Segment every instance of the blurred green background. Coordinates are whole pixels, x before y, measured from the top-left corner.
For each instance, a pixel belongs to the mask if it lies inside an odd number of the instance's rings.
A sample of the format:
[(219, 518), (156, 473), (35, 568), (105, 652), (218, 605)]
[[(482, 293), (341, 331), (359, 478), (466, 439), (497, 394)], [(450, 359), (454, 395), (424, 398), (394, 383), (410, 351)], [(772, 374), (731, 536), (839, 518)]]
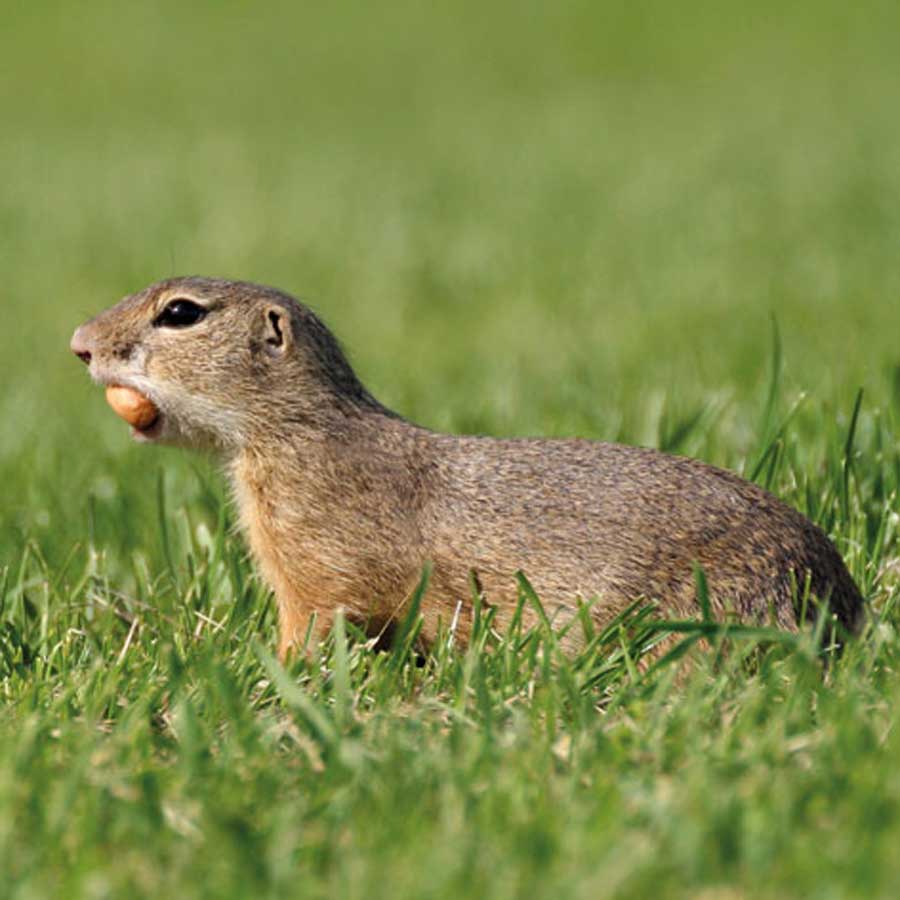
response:
[(0, 41), (0, 265), (5, 326), (0, 337), (0, 494), (4, 543), (47, 530), (75, 538), (84, 527), (82, 500), (96, 478), (162, 464), (177, 474), (193, 464), (179, 455), (128, 446), (125, 434), (66, 347), (78, 322), (152, 280), (173, 274), (214, 274), (273, 283), (309, 300), (341, 336), (375, 394), (425, 425), (502, 434), (579, 434), (654, 443), (660, 405), (722, 403), (734, 428), (724, 441), (688, 448), (730, 465), (747, 453), (768, 367), (772, 313), (784, 334), (787, 393), (810, 392), (811, 421), (847, 413), (858, 385), (873, 405), (897, 404), (900, 319), (900, 131), (897, 3), (683, 4), (636, 2), (391, 4), (111, 3), (4, 3)]

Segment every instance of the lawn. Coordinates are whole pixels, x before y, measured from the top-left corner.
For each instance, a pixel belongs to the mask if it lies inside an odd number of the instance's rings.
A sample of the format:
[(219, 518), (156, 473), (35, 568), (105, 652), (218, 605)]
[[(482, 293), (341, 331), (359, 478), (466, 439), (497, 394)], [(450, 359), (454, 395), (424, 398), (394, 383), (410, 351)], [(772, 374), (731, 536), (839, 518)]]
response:
[[(900, 5), (884, 2), (723, 3), (607, 2), (326, 5), (226, 2), (131, 4), (3, 3), (0, 37), (0, 266), (5, 327), (0, 332), (0, 889), (2, 897), (211, 896), (415, 897), (894, 896), (900, 877), (900, 513), (900, 115)], [(215, 462), (177, 450), (135, 446), (67, 347), (72, 329), (87, 317), (157, 278), (191, 272), (272, 283), (306, 299), (341, 336), (365, 384), (384, 402), (424, 426), (457, 432), (588, 437), (661, 447), (742, 472), (806, 513), (831, 535), (870, 602), (867, 629), (840, 659), (823, 662), (809, 634), (784, 643), (693, 644), (691, 664), (637, 665), (648, 627), (639, 610), (573, 658), (562, 653), (552, 629), (499, 631), (485, 618), (470, 649), (442, 645), (424, 659), (414, 654), (414, 616), (392, 653), (377, 653), (341, 624), (318, 658), (283, 669), (271, 656), (276, 639), (272, 599), (254, 576)]]

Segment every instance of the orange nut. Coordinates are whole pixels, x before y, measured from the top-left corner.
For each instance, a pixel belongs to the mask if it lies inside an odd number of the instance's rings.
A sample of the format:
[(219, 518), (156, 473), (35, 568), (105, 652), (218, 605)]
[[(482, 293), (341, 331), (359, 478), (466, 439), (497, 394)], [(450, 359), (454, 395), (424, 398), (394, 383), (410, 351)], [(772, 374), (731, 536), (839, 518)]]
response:
[(152, 425), (159, 416), (159, 410), (151, 400), (139, 392), (129, 387), (117, 386), (109, 386), (106, 391), (106, 398), (115, 413), (136, 429), (143, 430)]

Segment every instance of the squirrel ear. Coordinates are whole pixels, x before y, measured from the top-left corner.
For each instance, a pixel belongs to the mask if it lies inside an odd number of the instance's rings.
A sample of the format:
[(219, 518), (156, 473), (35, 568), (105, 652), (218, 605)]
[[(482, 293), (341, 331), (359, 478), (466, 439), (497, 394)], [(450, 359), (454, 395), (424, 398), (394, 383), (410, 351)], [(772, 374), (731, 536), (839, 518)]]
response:
[(267, 352), (273, 356), (282, 356), (291, 345), (293, 336), (291, 329), (291, 323), (288, 311), (278, 306), (270, 306), (265, 309), (264, 339)]

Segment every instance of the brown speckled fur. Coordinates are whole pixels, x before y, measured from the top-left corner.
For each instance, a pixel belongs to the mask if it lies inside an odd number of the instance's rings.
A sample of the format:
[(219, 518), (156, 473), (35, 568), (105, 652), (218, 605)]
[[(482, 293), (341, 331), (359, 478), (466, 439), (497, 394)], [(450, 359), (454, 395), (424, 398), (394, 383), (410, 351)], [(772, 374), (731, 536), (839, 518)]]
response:
[[(693, 564), (705, 568), (714, 609), (752, 623), (774, 619), (785, 629), (797, 628), (791, 584), (810, 578), (812, 596), (827, 600), (846, 629), (857, 628), (864, 603), (835, 548), (810, 521), (754, 484), (700, 462), (644, 449), (584, 440), (510, 440), (437, 434), (410, 423), (380, 405), (359, 383), (334, 337), (310, 310), (280, 291), (248, 283), (185, 277), (156, 283), (94, 318), (75, 333), (72, 348), (91, 355), (91, 373), (99, 383), (131, 385), (151, 398), (161, 410), (160, 424), (139, 438), (213, 450), (225, 463), (252, 552), (279, 605), (282, 656), (303, 637), (314, 612), (319, 636), (327, 631), (337, 608), (375, 632), (395, 622), (427, 562), (434, 568), (423, 608), (426, 641), (461, 608), (457, 637), (465, 641), (471, 624), (471, 572), (502, 620), (516, 602), (516, 570), (524, 570), (550, 613), (570, 613), (579, 598), (595, 598), (594, 615), (602, 624), (638, 597), (657, 599), (668, 616), (696, 616)], [(173, 298), (187, 298), (209, 309), (204, 321), (184, 329), (154, 327), (154, 318)]]

